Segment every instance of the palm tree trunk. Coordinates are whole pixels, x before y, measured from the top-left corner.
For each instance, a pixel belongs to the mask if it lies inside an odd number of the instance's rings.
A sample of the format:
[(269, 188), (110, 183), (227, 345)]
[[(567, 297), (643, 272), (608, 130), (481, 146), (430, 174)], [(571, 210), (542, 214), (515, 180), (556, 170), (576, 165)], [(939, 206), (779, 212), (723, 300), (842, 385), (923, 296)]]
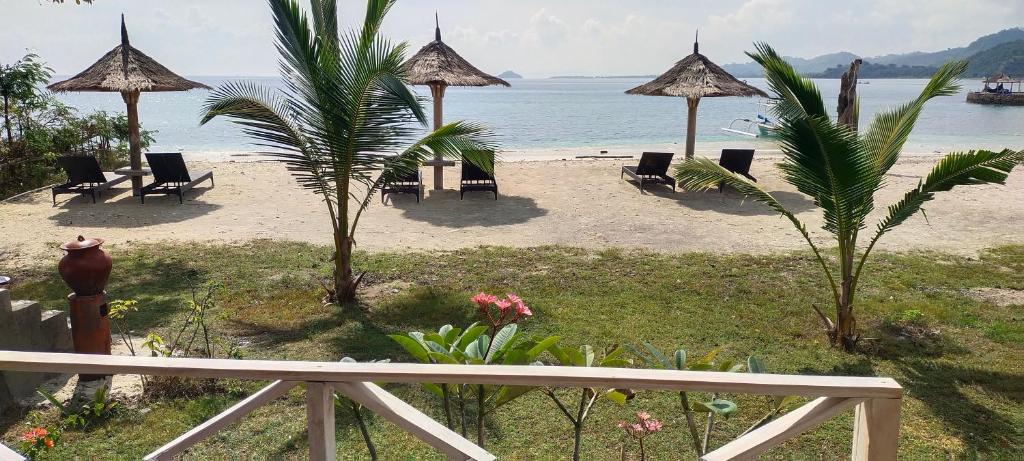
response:
[(335, 260), (334, 277), (335, 298), (338, 303), (346, 303), (354, 301), (359, 279), (353, 276), (352, 265), (352, 252), (354, 240), (348, 236), (336, 236), (336, 242), (337, 252)]
[(853, 313), (852, 296), (852, 291), (853, 277), (846, 277), (843, 281), (841, 288), (841, 295), (839, 304), (837, 307), (837, 319), (835, 331), (831, 333), (833, 346), (840, 346), (846, 351), (852, 351), (856, 348), (856, 344), (859, 336), (856, 331), (856, 321)]

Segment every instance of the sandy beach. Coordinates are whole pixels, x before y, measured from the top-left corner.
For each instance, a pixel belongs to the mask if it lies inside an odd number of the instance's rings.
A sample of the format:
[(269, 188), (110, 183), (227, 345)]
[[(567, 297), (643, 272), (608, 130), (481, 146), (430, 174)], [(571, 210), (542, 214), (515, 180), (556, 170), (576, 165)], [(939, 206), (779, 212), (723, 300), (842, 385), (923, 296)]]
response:
[[(427, 195), (420, 204), (410, 195), (397, 195), (384, 206), (377, 199), (363, 217), (357, 237), (358, 247), (366, 250), (447, 249), (485, 245), (531, 246), (557, 244), (594, 248), (612, 247), (643, 248), (658, 251), (691, 251), (760, 253), (801, 249), (806, 246), (790, 224), (757, 202), (746, 201), (734, 192), (673, 192), (666, 186), (656, 186), (642, 196), (635, 185), (619, 178), (620, 167), (634, 160), (504, 161), (496, 169), (502, 194), (496, 202), (490, 194), (470, 193), (461, 201), (457, 191), (458, 169), (447, 168), (445, 191), (431, 191), (430, 174), (424, 174)], [(122, 186), (94, 205), (87, 198), (66, 196), (52, 207), (49, 190), (34, 191), (0, 203), (1, 257), (12, 265), (29, 264), (39, 259), (55, 260), (60, 253), (55, 246), (80, 234), (106, 238), (111, 246), (140, 245), (158, 241), (239, 242), (265, 238), (330, 243), (330, 224), (317, 196), (301, 188), (279, 163), (254, 161), (192, 162), (191, 169), (215, 171), (216, 187), (203, 186), (187, 194), (185, 204), (179, 205), (176, 197), (152, 197), (143, 205)], [(996, 245), (1024, 242), (1024, 172), (1013, 173), (1006, 186), (970, 186), (942, 194), (927, 206), (928, 220), (919, 214), (885, 238), (879, 247), (889, 250), (937, 250), (968, 255)], [(818, 239), (826, 239), (812, 202), (779, 179), (773, 166), (779, 157), (761, 153), (751, 170), (762, 186), (800, 216)], [(888, 185), (878, 196), (876, 215), (928, 172), (937, 155), (907, 155), (889, 174)]]

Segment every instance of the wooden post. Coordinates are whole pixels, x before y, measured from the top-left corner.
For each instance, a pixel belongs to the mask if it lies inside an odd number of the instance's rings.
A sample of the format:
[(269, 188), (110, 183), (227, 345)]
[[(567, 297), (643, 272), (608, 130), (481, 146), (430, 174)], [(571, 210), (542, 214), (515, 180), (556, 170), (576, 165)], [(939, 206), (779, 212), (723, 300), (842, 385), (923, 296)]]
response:
[[(140, 139), (139, 119), (137, 105), (139, 100), (140, 92), (137, 90), (121, 92), (122, 97), (127, 106), (127, 114), (129, 129), (130, 161), (130, 168), (137, 172), (142, 169)], [(142, 177), (138, 175), (132, 175), (131, 179), (133, 196), (137, 196), (141, 195), (142, 181)]]
[(307, 416), (309, 451), (309, 460), (314, 461), (334, 461), (336, 457), (335, 416), (333, 390), (332, 385), (322, 382), (307, 382)]
[[(443, 101), (446, 85), (442, 83), (436, 83), (430, 85), (433, 102), (433, 128), (435, 131), (443, 125)], [(443, 157), (436, 153), (433, 166), (434, 170), (434, 185), (433, 190), (442, 190), (444, 186), (443, 181)]]
[(697, 109), (699, 104), (700, 98), (687, 98), (688, 113), (687, 124), (686, 155), (686, 159), (691, 159), (694, 157), (697, 114)]
[(900, 411), (901, 399), (888, 399), (881, 398), (867, 400), (856, 407), (854, 427), (852, 461), (885, 461), (896, 460), (897, 456), (900, 422)]

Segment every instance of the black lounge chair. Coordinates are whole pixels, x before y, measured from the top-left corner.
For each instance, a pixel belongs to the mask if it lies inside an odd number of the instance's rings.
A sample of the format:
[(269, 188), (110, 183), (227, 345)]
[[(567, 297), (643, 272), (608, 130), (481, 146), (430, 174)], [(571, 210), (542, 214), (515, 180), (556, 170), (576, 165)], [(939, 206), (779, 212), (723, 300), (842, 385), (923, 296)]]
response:
[(62, 156), (57, 158), (57, 163), (66, 173), (68, 181), (52, 188), (53, 204), (56, 205), (56, 197), (61, 194), (72, 194), (91, 195), (93, 203), (97, 202), (97, 197), (104, 191), (129, 179), (129, 176), (118, 176), (108, 181), (106, 174), (102, 170), (96, 158), (91, 156)]
[[(498, 197), (498, 186), (495, 177), (465, 159), (461, 161), (460, 201), (464, 196), (465, 192), (470, 191), (488, 191), (493, 192), (496, 201)], [(493, 158), (493, 154), (491, 154), (491, 165), (494, 165)]]
[[(756, 183), (757, 179), (750, 174), (750, 169), (755, 151), (754, 149), (723, 149), (720, 158), (719, 165), (725, 169), (731, 172), (745, 177), (751, 181)], [(724, 184), (720, 183), (718, 188), (721, 194)]]
[(146, 195), (160, 194), (167, 195), (178, 195), (179, 203), (183, 203), (183, 194), (205, 180), (210, 180), (212, 188), (214, 185), (213, 172), (204, 172), (196, 174), (190, 174), (180, 153), (147, 153), (146, 158), (154, 178), (154, 182), (142, 188), (141, 195), (142, 204)]
[(639, 188), (642, 195), (645, 184), (662, 184), (671, 185), (674, 193), (676, 190), (676, 180), (667, 174), (674, 153), (644, 152), (637, 166), (623, 166), (621, 171), (620, 178), (628, 175), (634, 180), (639, 182)]
[(422, 173), (417, 169), (417, 171), (402, 175), (394, 180), (389, 181), (385, 183), (381, 190), (381, 196), (382, 204), (386, 202), (386, 197), (388, 194), (401, 193), (411, 193), (416, 195), (417, 203), (420, 203), (421, 194), (423, 189), (422, 184)]

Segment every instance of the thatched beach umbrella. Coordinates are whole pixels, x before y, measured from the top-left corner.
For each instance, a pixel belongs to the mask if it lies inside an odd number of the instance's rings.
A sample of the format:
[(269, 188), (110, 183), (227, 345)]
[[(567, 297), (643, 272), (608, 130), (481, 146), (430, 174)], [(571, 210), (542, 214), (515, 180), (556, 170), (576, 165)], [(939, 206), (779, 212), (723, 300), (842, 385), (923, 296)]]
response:
[(130, 45), (123, 14), (121, 20), (121, 44), (107, 53), (86, 70), (67, 80), (50, 85), (48, 89), (57, 92), (120, 92), (126, 105), (129, 128), (130, 160), (133, 194), (139, 195), (142, 185), (141, 166), (141, 155), (138, 112), (137, 106), (141, 92), (185, 91), (198, 88), (211, 89), (207, 86), (179, 76)]
[[(435, 130), (442, 126), (443, 114), (443, 101), (445, 89), (450, 86), (487, 86), (494, 85), (511, 86), (504, 80), (485, 73), (468, 62), (442, 41), (439, 23), (436, 16), (435, 40), (424, 47), (404, 64), (408, 83), (415, 85), (426, 85), (430, 87), (433, 100), (433, 125)], [(434, 190), (441, 190), (443, 186), (443, 166), (452, 164), (437, 156), (434, 161), (425, 163), (434, 167)]]
[(767, 97), (766, 93), (752, 86), (738, 80), (699, 52), (698, 44), (695, 40), (693, 53), (680, 61), (668, 71), (650, 82), (627, 91), (627, 94), (658, 96), (684, 97), (687, 99), (688, 111), (686, 158), (692, 158), (694, 153), (697, 108), (701, 98), (708, 97), (741, 96), (756, 96)]

